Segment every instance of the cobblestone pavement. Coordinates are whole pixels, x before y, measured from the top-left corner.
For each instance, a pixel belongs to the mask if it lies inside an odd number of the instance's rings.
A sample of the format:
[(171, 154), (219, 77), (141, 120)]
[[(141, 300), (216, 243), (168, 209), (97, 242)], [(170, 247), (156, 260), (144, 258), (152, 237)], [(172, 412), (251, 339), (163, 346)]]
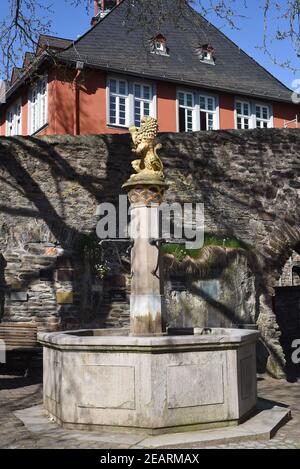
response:
[[(128, 442), (117, 440), (116, 435), (107, 436), (107, 442), (104, 435), (100, 438), (94, 435), (57, 429), (47, 432), (35, 433), (28, 431), (22, 423), (13, 413), (18, 410), (29, 408), (42, 403), (42, 386), (40, 374), (36, 372), (34, 376), (26, 378), (12, 374), (0, 375), (0, 448), (12, 449), (17, 448), (61, 448), (121, 449), (130, 448)], [(281, 380), (274, 380), (268, 377), (259, 378), (258, 384), (260, 397), (274, 401), (279, 404), (289, 406), (292, 412), (293, 419), (279, 431), (273, 440), (265, 442), (247, 442), (223, 445), (219, 445), (213, 448), (236, 449), (240, 448), (271, 449), (300, 449), (300, 382), (291, 384)]]

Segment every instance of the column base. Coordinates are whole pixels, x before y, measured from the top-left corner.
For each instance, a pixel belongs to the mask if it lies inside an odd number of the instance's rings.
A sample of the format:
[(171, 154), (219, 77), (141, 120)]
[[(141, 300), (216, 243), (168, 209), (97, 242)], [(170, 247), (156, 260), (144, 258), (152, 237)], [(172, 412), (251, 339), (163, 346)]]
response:
[(161, 335), (163, 334), (162, 321), (162, 314), (163, 296), (151, 294), (149, 295), (131, 295), (130, 300), (130, 309), (131, 313), (130, 332), (130, 336), (146, 336)]

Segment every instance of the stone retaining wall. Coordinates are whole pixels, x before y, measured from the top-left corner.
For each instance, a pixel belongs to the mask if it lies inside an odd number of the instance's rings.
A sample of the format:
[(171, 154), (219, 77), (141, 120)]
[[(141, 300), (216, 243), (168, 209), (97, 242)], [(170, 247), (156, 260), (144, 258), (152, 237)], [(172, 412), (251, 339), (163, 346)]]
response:
[[(84, 325), (126, 325), (128, 321), (128, 293), (130, 285), (126, 285), (124, 298), (120, 300), (112, 294), (103, 302), (102, 282), (93, 275), (89, 266), (79, 257), (78, 243), (82, 235), (93, 233), (97, 222), (96, 207), (101, 202), (116, 202), (122, 185), (130, 174), (131, 146), (129, 135), (100, 136), (55, 136), (38, 139), (30, 137), (0, 138), (0, 249), (7, 265), (0, 264), (0, 292), (5, 292), (5, 306), (2, 319), (14, 321), (36, 321), (40, 328), (49, 329), (76, 327)], [(300, 252), (300, 158), (300, 131), (293, 129), (266, 129), (268, 130), (200, 132), (191, 134), (160, 134), (160, 140), (164, 147), (161, 153), (170, 187), (167, 196), (169, 201), (188, 202), (203, 202), (205, 207), (206, 231), (226, 237), (237, 237), (254, 246), (258, 261), (253, 276), (255, 287), (255, 316), (269, 354), (268, 367), (276, 373), (284, 365), (284, 357), (278, 340), (279, 332), (272, 304), (273, 287), (277, 286), (284, 266), (294, 252)], [(126, 275), (116, 263), (110, 275)]]

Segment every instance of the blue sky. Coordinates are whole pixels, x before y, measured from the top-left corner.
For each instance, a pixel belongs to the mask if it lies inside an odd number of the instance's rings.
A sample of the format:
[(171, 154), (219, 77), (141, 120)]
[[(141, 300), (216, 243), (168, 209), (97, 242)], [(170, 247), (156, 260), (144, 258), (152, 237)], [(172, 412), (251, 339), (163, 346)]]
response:
[[(248, 1), (248, 9), (243, 9), (244, 0), (236, 1), (239, 13), (247, 16), (246, 18), (238, 19), (237, 23), (240, 28), (240, 31), (233, 30), (221, 20), (212, 15), (208, 19), (219, 28), (236, 43), (286, 85), (291, 88), (293, 80), (300, 77), (300, 72), (295, 76), (291, 71), (282, 69), (277, 65), (272, 64), (271, 60), (257, 47), (262, 43), (263, 33), (263, 13), (260, 7), (263, 3), (262, 0), (254, 0)], [(93, 0), (90, 0), (91, 4), (90, 12), (88, 14), (83, 6), (75, 8), (71, 6), (71, 0), (51, 0), (53, 13), (52, 15), (53, 23), (52, 31), (54, 35), (73, 39), (84, 33), (89, 27), (90, 20), (93, 13)], [(294, 58), (293, 63), (296, 68), (300, 66), (300, 59), (296, 59), (292, 46), (288, 41), (282, 42), (275, 41), (272, 47), (272, 51), (279, 59), (284, 60), (286, 54)], [(271, 23), (273, 31), (276, 30), (276, 20), (274, 17)], [(2, 8), (0, 12), (0, 19), (6, 10)], [(8, 0), (1, 0), (1, 4), (4, 1), (7, 6)]]

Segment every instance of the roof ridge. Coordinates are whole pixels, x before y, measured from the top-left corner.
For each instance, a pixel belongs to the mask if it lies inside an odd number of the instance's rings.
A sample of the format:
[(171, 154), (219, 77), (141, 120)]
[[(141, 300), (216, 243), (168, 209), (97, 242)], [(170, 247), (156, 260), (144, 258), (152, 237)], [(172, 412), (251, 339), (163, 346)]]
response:
[(47, 37), (55, 39), (59, 39), (67, 41), (71, 41), (72, 43), (73, 39), (60, 37), (61, 36), (55, 36), (48, 34), (42, 34), (39, 36), (39, 40), (43, 37)]

